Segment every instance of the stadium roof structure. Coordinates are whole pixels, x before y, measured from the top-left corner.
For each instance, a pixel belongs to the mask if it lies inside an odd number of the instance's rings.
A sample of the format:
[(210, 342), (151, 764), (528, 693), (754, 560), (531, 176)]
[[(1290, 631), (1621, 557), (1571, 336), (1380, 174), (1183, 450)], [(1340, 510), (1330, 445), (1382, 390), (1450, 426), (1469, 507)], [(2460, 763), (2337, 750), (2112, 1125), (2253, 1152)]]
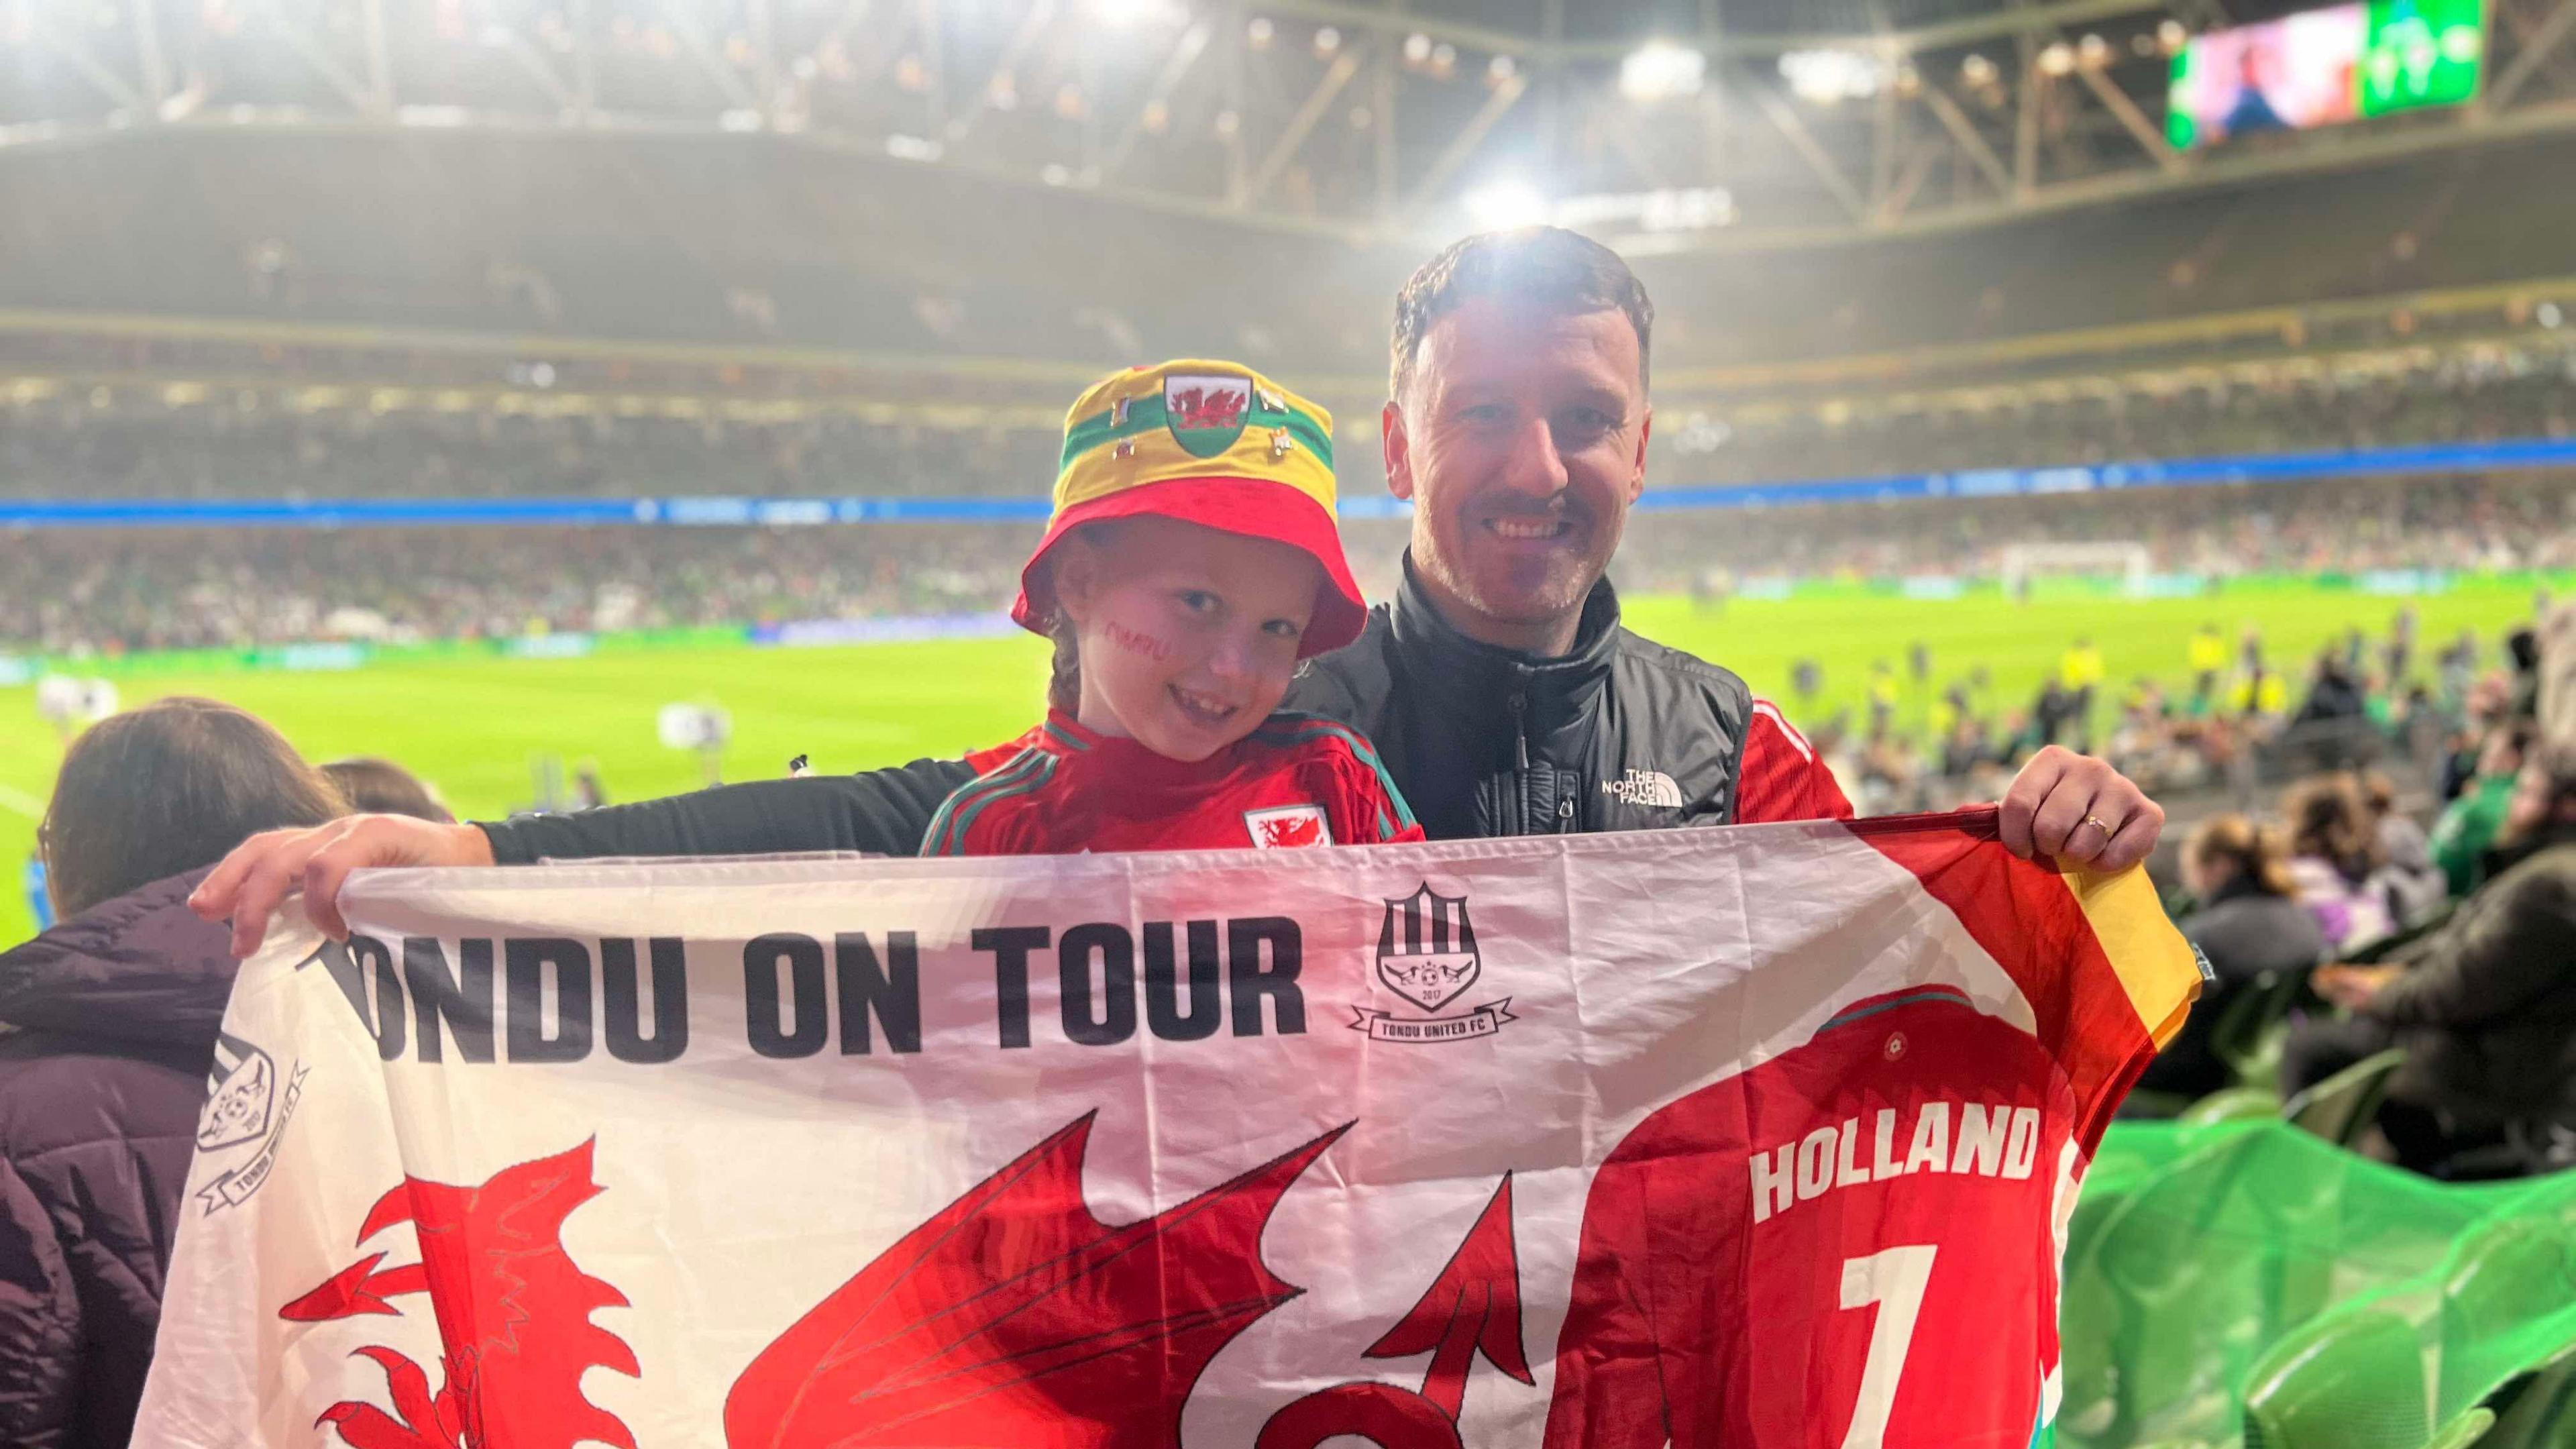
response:
[(2244, 0), (1087, 0), (93, 0), (0, 9), (0, 155), (137, 144), (179, 132), (710, 137), (737, 144), (804, 147), (1034, 188), (1082, 192), (1147, 212), (1380, 245), (1518, 219), (1563, 219), (1645, 254), (1763, 250), (1947, 231), (2167, 193), (2231, 186), (2576, 128), (2576, 0), (2488, 0), (2484, 90), (2473, 103), (2195, 150), (2176, 149), (2160, 120), (2172, 55), (2192, 34), (2249, 18)]

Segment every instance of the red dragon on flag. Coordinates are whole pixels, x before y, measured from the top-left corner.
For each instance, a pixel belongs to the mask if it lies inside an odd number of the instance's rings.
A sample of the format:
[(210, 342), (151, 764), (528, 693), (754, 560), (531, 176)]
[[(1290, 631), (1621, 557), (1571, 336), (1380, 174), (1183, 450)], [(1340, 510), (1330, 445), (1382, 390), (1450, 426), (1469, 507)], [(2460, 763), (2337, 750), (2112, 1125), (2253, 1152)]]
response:
[(725, 1420), (730, 1449), (856, 1449), (869, 1445), (940, 1445), (955, 1449), (1161, 1449), (1179, 1444), (1181, 1408), (1206, 1365), (1242, 1330), (1303, 1291), (1273, 1276), (1260, 1257), (1259, 1240), (1282, 1194), (1346, 1129), (1339, 1128), (1149, 1219), (1113, 1228), (1093, 1215), (1082, 1192), (1082, 1164), (1093, 1116), (1088, 1114), (1046, 1138), (885, 1250), (757, 1356), (727, 1397)]
[(320, 1415), (352, 1449), (566, 1449), (587, 1442), (637, 1449), (627, 1425), (583, 1396), (579, 1380), (592, 1366), (640, 1377), (635, 1355), (619, 1337), (589, 1321), (597, 1309), (628, 1306), (623, 1293), (578, 1269), (562, 1247), (561, 1227), (571, 1212), (603, 1191), (593, 1178), (593, 1142), (505, 1169), (480, 1186), (462, 1187), (407, 1177), (371, 1208), (355, 1240), (360, 1244), (401, 1223), (414, 1225), (421, 1261), (380, 1271), (386, 1251), (371, 1253), (279, 1309), (280, 1318), (299, 1323), (403, 1313), (390, 1299), (426, 1291), (442, 1341), (444, 1382), (433, 1392), (424, 1369), (398, 1350), (375, 1344), (354, 1351), (384, 1370), (396, 1413), (362, 1402), (335, 1402)]
[[(1080, 1174), (1093, 1116), (1086, 1115), (1042, 1141), (888, 1248), (761, 1353), (735, 1384), (725, 1408), (729, 1449), (828, 1449), (935, 1444), (951, 1449), (1179, 1449), (1182, 1408), (1209, 1362), (1244, 1329), (1303, 1291), (1273, 1276), (1262, 1260), (1259, 1241), (1282, 1195), (1347, 1128), (1338, 1128), (1152, 1218), (1114, 1228), (1101, 1223), (1085, 1203)], [(1387, 1449), (1458, 1449), (1457, 1421), (1468, 1372), (1479, 1352), (1525, 1384), (1508, 1177), (1449, 1264), (1406, 1318), (1367, 1350), (1368, 1357), (1434, 1356), (1423, 1393), (1372, 1383), (1343, 1384), (1309, 1395), (1275, 1414), (1259, 1436), (1259, 1449), (1307, 1449), (1338, 1433), (1370, 1433)]]
[[(1179, 1449), (1182, 1409), (1210, 1361), (1248, 1327), (1303, 1291), (1268, 1271), (1259, 1242), (1283, 1194), (1347, 1130), (1339, 1127), (1151, 1218), (1117, 1227), (1100, 1222), (1083, 1197), (1082, 1172), (1092, 1115), (1051, 1134), (886, 1249), (767, 1346), (733, 1384), (723, 1414), (729, 1449), (839, 1449), (937, 1444), (949, 1449)], [(506, 1169), (476, 1188), (405, 1179), (367, 1213), (358, 1243), (408, 1221), (421, 1242), (421, 1261), (384, 1269), (385, 1251), (371, 1252), (281, 1308), (279, 1317), (304, 1324), (403, 1312), (392, 1299), (427, 1292), (442, 1337), (444, 1382), (434, 1389), (420, 1364), (382, 1344), (354, 1351), (384, 1371), (394, 1411), (346, 1400), (320, 1415), (352, 1449), (569, 1449), (584, 1442), (637, 1449), (627, 1425), (583, 1396), (579, 1380), (592, 1366), (640, 1376), (633, 1351), (589, 1315), (628, 1300), (572, 1263), (560, 1242), (564, 1219), (599, 1192), (590, 1144)], [(1310, 1449), (1337, 1435), (1362, 1434), (1388, 1449), (1457, 1449), (1467, 1376), (1479, 1356), (1527, 1384), (1508, 1176), (1414, 1309), (1364, 1352), (1369, 1359), (1432, 1355), (1421, 1391), (1371, 1381), (1337, 1384), (1289, 1403), (1263, 1426), (1256, 1449)]]

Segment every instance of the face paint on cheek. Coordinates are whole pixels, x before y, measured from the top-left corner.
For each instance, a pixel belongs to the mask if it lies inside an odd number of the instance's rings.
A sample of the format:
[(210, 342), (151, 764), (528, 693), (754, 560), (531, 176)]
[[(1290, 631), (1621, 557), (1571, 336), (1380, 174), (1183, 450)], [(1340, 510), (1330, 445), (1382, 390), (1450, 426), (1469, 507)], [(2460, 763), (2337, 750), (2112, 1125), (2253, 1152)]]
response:
[(1167, 642), (1156, 637), (1133, 630), (1115, 621), (1107, 621), (1104, 626), (1104, 633), (1109, 642), (1118, 648), (1156, 662), (1168, 662), (1173, 650)]

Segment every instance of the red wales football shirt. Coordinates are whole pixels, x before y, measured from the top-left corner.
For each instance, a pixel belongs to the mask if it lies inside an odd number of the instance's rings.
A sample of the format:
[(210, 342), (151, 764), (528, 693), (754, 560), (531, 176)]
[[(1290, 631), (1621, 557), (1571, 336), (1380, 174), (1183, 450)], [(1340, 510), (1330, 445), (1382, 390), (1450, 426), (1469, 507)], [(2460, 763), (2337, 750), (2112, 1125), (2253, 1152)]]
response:
[(1331, 845), (1420, 841), (1424, 835), (1365, 738), (1323, 718), (1280, 712), (1243, 739), (1201, 762), (1175, 762), (1129, 739), (1100, 736), (1056, 711), (1007, 758), (953, 794), (931, 820), (922, 855), (986, 855)]
[(2025, 1449), (2040, 1421), (2044, 1373), (2056, 1363), (2057, 1270), (2053, 1224), (2077, 1114), (2065, 1079), (2033, 1036), (1936, 986), (1865, 1000), (1840, 1013), (1803, 1046), (1656, 1111), (1603, 1163), (1590, 1192), (1546, 1443), (1595, 1449), (1846, 1449), (1937, 1445), (1952, 1449)]

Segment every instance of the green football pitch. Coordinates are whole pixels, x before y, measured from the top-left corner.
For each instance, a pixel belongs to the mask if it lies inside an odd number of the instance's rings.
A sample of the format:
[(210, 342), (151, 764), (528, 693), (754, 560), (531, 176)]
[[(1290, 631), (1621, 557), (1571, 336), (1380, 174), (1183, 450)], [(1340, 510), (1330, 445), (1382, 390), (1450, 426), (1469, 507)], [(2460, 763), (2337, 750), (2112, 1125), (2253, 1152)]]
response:
[[(701, 782), (696, 757), (657, 744), (655, 713), (675, 700), (722, 705), (735, 727), (723, 764), (727, 780), (777, 776), (797, 753), (823, 772), (847, 771), (991, 744), (1025, 730), (1038, 712), (1045, 645), (1019, 637), (812, 649), (696, 648), (604, 652), (575, 659), (458, 658), (375, 663), (351, 672), (140, 674), (119, 681), (127, 707), (173, 692), (218, 696), (271, 720), (312, 759), (384, 754), (432, 780), (462, 815), (486, 818), (530, 803), (540, 760), (595, 764), (613, 800), (635, 800), (689, 789)], [(2464, 586), (2414, 600), (2335, 589), (2276, 587), (2196, 599), (2065, 598), (2022, 604), (1990, 594), (1937, 602), (1876, 595), (1733, 602), (1711, 611), (1674, 597), (1630, 601), (1631, 628), (1735, 669), (1759, 691), (1786, 701), (1793, 661), (1812, 657), (1824, 667), (1818, 711), (1860, 704), (1872, 663), (1886, 659), (1904, 680), (1911, 643), (1929, 646), (1935, 687), (1984, 665), (1998, 703), (2025, 703), (2077, 634), (2090, 635), (2102, 651), (2114, 688), (2139, 675), (2180, 682), (2188, 634), (2201, 623), (2261, 628), (2271, 660), (2296, 680), (2318, 647), (2354, 626), (2378, 635), (2408, 602), (2420, 610), (2419, 668), (2439, 643), (2474, 627), (2492, 651), (2500, 630), (2531, 615), (2530, 588), (2504, 584)], [(19, 883), (62, 745), (35, 713), (32, 686), (0, 690), (0, 944), (23, 940), (34, 924)], [(1899, 718), (1912, 719), (1923, 701), (1908, 695)]]

